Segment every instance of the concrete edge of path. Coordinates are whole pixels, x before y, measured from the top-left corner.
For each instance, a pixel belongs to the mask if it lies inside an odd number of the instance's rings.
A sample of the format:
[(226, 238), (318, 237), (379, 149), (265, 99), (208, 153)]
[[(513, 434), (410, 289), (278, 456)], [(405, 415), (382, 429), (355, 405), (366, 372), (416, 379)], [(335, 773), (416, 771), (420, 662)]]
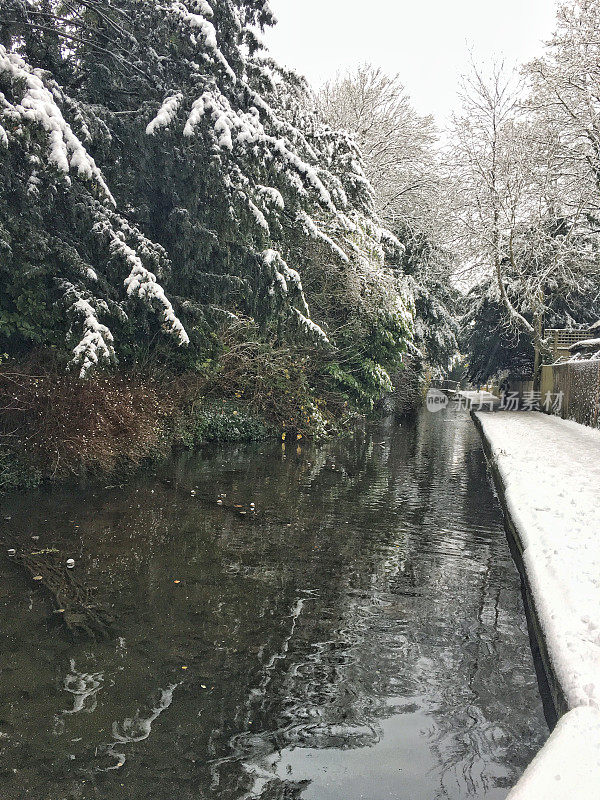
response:
[(487, 438), (478, 413), (473, 410), (471, 416), (481, 436), (484, 451), (504, 514), (505, 526), (515, 547), (515, 555), (516, 564), (524, 583), (526, 592), (526, 609), (529, 624), (538, 646), (541, 659), (557, 718), (569, 711), (568, 703), (559, 681), (553, 669), (546, 641), (542, 631), (542, 627), (536, 610), (535, 595), (531, 587), (522, 556), (525, 547), (523, 538), (512, 517), (507, 499), (507, 494), (505, 482), (493, 456), (491, 441)]
[(486, 433), (478, 412), (471, 411), (471, 416), (481, 436), (484, 450), (503, 510), (507, 529), (516, 548), (517, 565), (523, 578), (527, 595), (528, 620), (538, 645), (553, 701), (559, 721), (546, 743), (528, 767), (520, 780), (508, 795), (507, 800), (595, 800), (600, 784), (600, 710), (590, 706), (583, 706), (570, 709), (562, 687), (554, 671), (536, 608), (536, 596), (531, 587), (522, 556), (524, 549), (523, 535), (519, 530), (510, 512), (505, 482), (493, 456), (492, 445)]

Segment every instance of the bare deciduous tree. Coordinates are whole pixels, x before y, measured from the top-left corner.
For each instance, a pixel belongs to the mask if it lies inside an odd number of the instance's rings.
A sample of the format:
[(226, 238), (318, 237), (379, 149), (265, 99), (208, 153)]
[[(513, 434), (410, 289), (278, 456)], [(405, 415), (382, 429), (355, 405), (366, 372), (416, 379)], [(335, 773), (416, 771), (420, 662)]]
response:
[(355, 135), (365, 158), (367, 176), (375, 191), (379, 213), (390, 225), (399, 218), (422, 229), (426, 217), (430, 215), (438, 187), (438, 175), (434, 147), (437, 136), (432, 117), (420, 117), (414, 109), (398, 76), (388, 76), (378, 68), (364, 64), (353, 72), (349, 72), (324, 85), (316, 98), (323, 118), (335, 128), (347, 129)]
[[(600, 185), (600, 0), (573, 0), (569, 3), (562, 3), (557, 10), (557, 28), (542, 57), (530, 63), (525, 70), (532, 82), (531, 108), (549, 125), (560, 131), (564, 174), (571, 173), (575, 187), (583, 180), (592, 177), (596, 191), (586, 199), (594, 211), (598, 211), (598, 192)], [(575, 205), (580, 201), (577, 191)]]
[(455, 218), (456, 246), (460, 247), (463, 261), (471, 275), (480, 280), (486, 273), (493, 277), (497, 293), (512, 324), (532, 337), (537, 355), (544, 351), (543, 316), (554, 290), (568, 292), (579, 287), (582, 274), (587, 270), (597, 270), (596, 250), (586, 214), (589, 193), (584, 181), (574, 182), (557, 125), (537, 114), (524, 101), (524, 87), (514, 72), (497, 62), (487, 76), (474, 65), (470, 76), (464, 80), (461, 112), (454, 117), (447, 161), (448, 183), (452, 191), (452, 212)]

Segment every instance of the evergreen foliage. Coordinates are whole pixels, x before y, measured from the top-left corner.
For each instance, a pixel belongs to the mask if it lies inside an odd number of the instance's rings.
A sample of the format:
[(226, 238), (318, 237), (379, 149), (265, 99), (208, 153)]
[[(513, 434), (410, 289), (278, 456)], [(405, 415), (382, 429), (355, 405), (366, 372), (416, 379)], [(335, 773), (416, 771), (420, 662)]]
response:
[[(368, 402), (388, 385), (388, 370), (398, 363), (412, 330), (412, 299), (402, 276), (387, 267), (401, 260), (402, 245), (380, 225), (358, 147), (350, 134), (335, 132), (316, 118), (304, 80), (276, 66), (260, 42), (260, 29), (274, 22), (266, 0), (113, 0), (88, 0), (72, 3), (49, 0), (0, 0), (0, 345), (11, 354), (50, 344), (82, 378), (99, 368), (138, 361), (148, 353), (178, 369), (198, 369), (219, 350), (218, 329), (235, 318), (252, 318), (267, 339), (307, 342), (320, 349), (324, 369)], [(309, 271), (319, 314), (312, 314), (302, 280)]]
[(415, 302), (415, 317), (413, 342), (418, 352), (418, 358), (429, 366), (436, 376), (446, 374), (458, 354), (460, 326), (458, 318), (461, 301), (460, 292), (452, 285), (452, 273), (455, 267), (455, 260), (450, 250), (440, 245), (434, 236), (424, 231), (414, 232), (407, 225), (395, 228), (398, 237), (405, 245), (401, 269), (406, 276)]
[[(349, 131), (356, 139), (364, 156), (366, 174), (374, 188), (376, 209), (403, 246), (403, 254), (395, 264), (397, 274), (406, 276), (415, 305), (414, 346), (410, 348), (412, 369), (421, 370), (425, 364), (436, 373), (444, 373), (457, 352), (456, 292), (451, 288), (451, 275), (454, 264), (453, 254), (441, 243), (445, 240), (439, 223), (442, 217), (439, 206), (441, 189), (439, 160), (436, 148), (437, 133), (431, 117), (421, 117), (414, 109), (397, 75), (389, 76), (373, 66), (363, 65), (325, 85), (317, 96), (320, 115), (336, 128)], [(395, 383), (402, 384), (404, 373), (400, 373)], [(413, 402), (420, 392), (413, 391)]]
[[(483, 384), (492, 378), (506, 377), (515, 380), (532, 378), (534, 369), (534, 343), (531, 335), (512, 326), (507, 318), (504, 307), (495, 291), (495, 286), (483, 283), (473, 287), (465, 299), (466, 312), (461, 321), (461, 348), (468, 356), (468, 378), (476, 384)], [(594, 323), (600, 316), (600, 297), (593, 280), (582, 282), (580, 290), (576, 291), (553, 284), (546, 286), (547, 308), (544, 320), (546, 329), (586, 327)], [(518, 301), (520, 290), (519, 281), (513, 277), (507, 281), (507, 290), (514, 303)], [(533, 321), (533, 309), (523, 309), (529, 321)]]

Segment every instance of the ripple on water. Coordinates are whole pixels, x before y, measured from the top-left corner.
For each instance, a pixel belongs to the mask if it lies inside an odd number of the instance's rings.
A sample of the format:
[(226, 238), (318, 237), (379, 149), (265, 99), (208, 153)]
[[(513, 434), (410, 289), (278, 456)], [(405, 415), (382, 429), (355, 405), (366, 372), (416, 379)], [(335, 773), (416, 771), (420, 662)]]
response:
[[(42, 546), (77, 553), (78, 574), (98, 588), (97, 601), (110, 607), (118, 623), (116, 641), (71, 643), (47, 623), (52, 617), (44, 599), (12, 571), (0, 590), (0, 599), (10, 611), (0, 632), (0, 693), (4, 701), (0, 724), (2, 800), (38, 796), (53, 800), (95, 800), (99, 797), (126, 797), (130, 800), (262, 798), (266, 800), (502, 799), (547, 735), (524, 621), (519, 579), (508, 550), (499, 506), (489, 483), (479, 439), (468, 416), (450, 411), (423, 415), (412, 425), (387, 422), (317, 446), (306, 444), (282, 457), (281, 445), (211, 447), (182, 456), (120, 488), (72, 492), (65, 490), (19, 496), (7, 510), (16, 537), (28, 542), (34, 528)], [(253, 502), (257, 512), (242, 516), (235, 507)]]

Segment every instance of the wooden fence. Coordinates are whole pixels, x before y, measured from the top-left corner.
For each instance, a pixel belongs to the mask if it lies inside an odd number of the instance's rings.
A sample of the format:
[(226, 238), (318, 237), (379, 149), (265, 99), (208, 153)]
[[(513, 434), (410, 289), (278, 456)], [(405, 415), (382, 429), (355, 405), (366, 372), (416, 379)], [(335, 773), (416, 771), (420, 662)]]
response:
[(546, 329), (545, 334), (552, 356), (552, 361), (555, 362), (568, 359), (571, 355), (569, 348), (578, 342), (595, 337), (598, 334), (590, 329), (581, 330), (561, 329)]
[(600, 428), (600, 360), (573, 362), (542, 366), (541, 387), (542, 401), (548, 391), (555, 396), (562, 393), (562, 401), (560, 416), (592, 427)]

